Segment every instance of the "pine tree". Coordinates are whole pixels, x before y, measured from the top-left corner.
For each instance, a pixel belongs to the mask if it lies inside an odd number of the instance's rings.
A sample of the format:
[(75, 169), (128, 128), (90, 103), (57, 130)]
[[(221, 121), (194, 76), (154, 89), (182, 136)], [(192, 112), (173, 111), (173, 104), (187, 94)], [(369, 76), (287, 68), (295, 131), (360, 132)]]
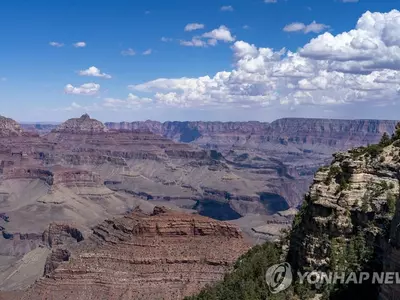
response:
[(395, 141), (400, 139), (400, 122), (398, 123), (397, 123), (395, 127), (395, 131), (393, 135), (392, 136), (392, 140)]
[[(382, 146), (388, 146), (391, 142), (391, 140), (388, 134), (385, 132), (382, 137), (379, 143)], [(397, 126), (396, 127), (397, 129)]]

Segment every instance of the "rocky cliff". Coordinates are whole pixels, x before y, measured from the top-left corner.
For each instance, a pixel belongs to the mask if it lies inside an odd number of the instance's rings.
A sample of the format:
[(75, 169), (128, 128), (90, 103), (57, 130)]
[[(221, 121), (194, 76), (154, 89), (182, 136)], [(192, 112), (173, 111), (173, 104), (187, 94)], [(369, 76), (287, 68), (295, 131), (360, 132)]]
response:
[(20, 126), (17, 122), (12, 119), (1, 116), (0, 117), (0, 137), (18, 136), (22, 135), (22, 130)]
[[(400, 230), (399, 226), (400, 222), (400, 201), (397, 201), (396, 210), (395, 214), (392, 220), (390, 231), (390, 235), (385, 248), (385, 253), (383, 261), (383, 271), (388, 272), (400, 272)], [(382, 285), (380, 291), (378, 300), (395, 300), (400, 298), (400, 287), (398, 282), (394, 284), (390, 284)]]
[[(316, 145), (324, 145), (339, 150), (346, 150), (352, 147), (374, 143), (378, 142), (383, 132), (393, 133), (397, 121), (375, 120), (350, 120), (328, 119), (286, 118), (276, 120), (271, 123), (255, 122), (168, 122), (162, 123), (154, 121), (113, 123), (111, 122), (105, 123), (106, 127), (112, 129), (141, 130), (145, 129), (181, 142), (192, 142), (197, 144), (204, 145), (208, 143), (216, 147), (246, 144), (248, 146), (259, 147), (263, 144), (273, 143), (284, 144), (286, 143)], [(226, 143), (228, 138), (231, 142), (230, 144)]]
[[(333, 162), (329, 167), (321, 168), (316, 174), (313, 183), (305, 197), (304, 203), (294, 222), (290, 240), (289, 261), (296, 271), (332, 271), (347, 272), (374, 271), (379, 272), (384, 269), (384, 259), (387, 255), (388, 243), (392, 219), (396, 211), (396, 203), (399, 196), (400, 145), (398, 140), (393, 141), (384, 141), (379, 145), (372, 145), (368, 147), (357, 148), (348, 152), (335, 154)], [(338, 297), (342, 299), (357, 295), (368, 295), (369, 299), (377, 299), (379, 290), (379, 285), (357, 285), (352, 287), (346, 286), (326, 286), (324, 292), (332, 297)]]
[(55, 270), (39, 281), (28, 291), (22, 299), (34, 300), (39, 299), (90, 299), (165, 299), (178, 300), (197, 292), (207, 284), (220, 280), (231, 268), (238, 257), (249, 249), (237, 227), (197, 215), (178, 213), (157, 206), (150, 216), (138, 210), (125, 217), (106, 221), (93, 229), (93, 233), (87, 240), (80, 242), (78, 247), (66, 255), (64, 262), (58, 260)]

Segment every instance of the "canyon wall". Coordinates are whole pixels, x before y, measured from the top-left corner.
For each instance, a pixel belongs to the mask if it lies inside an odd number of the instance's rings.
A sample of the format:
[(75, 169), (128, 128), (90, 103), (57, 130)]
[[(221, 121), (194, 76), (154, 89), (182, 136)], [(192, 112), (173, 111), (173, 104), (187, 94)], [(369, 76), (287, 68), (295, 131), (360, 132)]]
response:
[[(145, 129), (178, 141), (185, 142), (192, 142), (205, 145), (207, 140), (217, 146), (227, 142), (227, 139), (231, 141), (231, 145), (245, 143), (249, 146), (260, 146), (266, 143), (324, 145), (339, 150), (346, 150), (352, 147), (357, 146), (376, 143), (384, 132), (393, 133), (397, 121), (379, 120), (350, 120), (328, 119), (286, 118), (276, 120), (271, 123), (255, 122), (171, 122), (160, 123), (155, 121), (111, 123), (111, 122), (105, 123), (106, 127), (112, 129), (141, 130)], [(225, 139), (217, 140), (218, 135), (225, 135)]]
[(206, 285), (222, 279), (225, 273), (230, 270), (237, 258), (249, 249), (238, 228), (232, 225), (196, 215), (174, 212), (157, 206), (150, 216), (138, 210), (124, 217), (106, 221), (94, 228), (93, 233), (89, 238), (77, 244), (77, 248), (68, 253), (59, 250), (53, 253), (54, 265), (49, 260), (46, 264), (50, 267), (56, 265), (55, 269), (29, 289), (22, 299), (36, 300), (45, 297), (49, 299), (83, 300), (98, 299), (165, 299), (178, 300), (197, 292)]

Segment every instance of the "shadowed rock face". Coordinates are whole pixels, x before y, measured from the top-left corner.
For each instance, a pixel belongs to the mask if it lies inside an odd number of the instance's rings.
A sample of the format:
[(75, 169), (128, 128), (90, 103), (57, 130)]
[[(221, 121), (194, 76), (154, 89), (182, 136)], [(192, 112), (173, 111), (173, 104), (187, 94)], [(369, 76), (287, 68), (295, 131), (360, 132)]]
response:
[[(400, 208), (400, 201), (397, 201), (396, 211), (391, 224), (390, 234), (390, 238), (385, 246), (386, 251), (384, 256), (383, 265), (383, 271), (388, 273), (393, 272), (400, 272)], [(400, 298), (400, 288), (399, 284), (390, 284), (382, 285), (379, 296), (379, 300), (396, 300)]]
[(125, 217), (106, 221), (94, 228), (93, 233), (88, 239), (80, 243), (76, 249), (72, 251), (69, 261), (61, 262), (56, 269), (29, 289), (22, 299), (69, 299), (74, 300), (105, 299), (165, 299), (178, 300), (197, 292), (207, 284), (222, 279), (225, 272), (229, 271), (236, 259), (249, 249), (237, 227), (197, 215), (174, 212), (157, 206), (150, 216), (137, 210)]
[(67, 224), (61, 224), (51, 223), (48, 228), (43, 234), (43, 241), (45, 245), (52, 249), (52, 251), (47, 258), (44, 268), (44, 276), (52, 272), (64, 261), (68, 261), (71, 255), (71, 251), (76, 245), (78, 243), (84, 240), (83, 234), (77, 229)]

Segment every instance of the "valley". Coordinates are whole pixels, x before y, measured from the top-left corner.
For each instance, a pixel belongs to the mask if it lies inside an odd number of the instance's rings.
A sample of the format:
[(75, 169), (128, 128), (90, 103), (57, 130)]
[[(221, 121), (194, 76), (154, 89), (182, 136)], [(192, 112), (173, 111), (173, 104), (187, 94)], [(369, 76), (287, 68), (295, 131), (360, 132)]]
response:
[[(294, 119), (278, 120), (272, 123), (247, 122), (243, 123), (159, 122), (103, 123), (84, 115), (53, 127), (25, 124), (21, 126), (11, 119), (0, 119), (1, 146), (0, 223), (2, 235), (0, 242), (0, 266), (4, 275), (0, 289), (5, 291), (24, 290), (43, 275), (43, 268), (51, 273), (63, 262), (90, 253), (82, 249), (82, 242), (92, 238), (94, 228), (104, 221), (130, 214), (135, 222), (140, 222), (140, 216), (151, 216), (157, 207), (163, 207), (163, 213), (180, 212), (175, 219), (178, 225), (185, 214), (211, 221), (211, 219), (230, 222), (242, 233), (241, 238), (247, 246), (280, 239), (281, 231), (290, 227), (305, 193), (312, 181), (314, 172), (331, 161), (334, 152), (352, 147), (376, 142), (384, 132), (393, 133), (396, 121), (352, 120)], [(42, 287), (31, 291), (33, 299), (41, 294)], [(58, 243), (49, 242), (48, 233), (50, 229)], [(244, 252), (238, 252), (230, 261), (230, 266)], [(182, 286), (177, 293), (182, 296), (189, 295)], [(203, 286), (195, 283), (196, 292)], [(49, 289), (43, 280), (43, 291)], [(202, 281), (215, 280), (205, 276)], [(173, 235), (187, 235), (180, 231)], [(127, 294), (137, 293), (133, 290)], [(111, 279), (100, 279), (107, 282)]]

